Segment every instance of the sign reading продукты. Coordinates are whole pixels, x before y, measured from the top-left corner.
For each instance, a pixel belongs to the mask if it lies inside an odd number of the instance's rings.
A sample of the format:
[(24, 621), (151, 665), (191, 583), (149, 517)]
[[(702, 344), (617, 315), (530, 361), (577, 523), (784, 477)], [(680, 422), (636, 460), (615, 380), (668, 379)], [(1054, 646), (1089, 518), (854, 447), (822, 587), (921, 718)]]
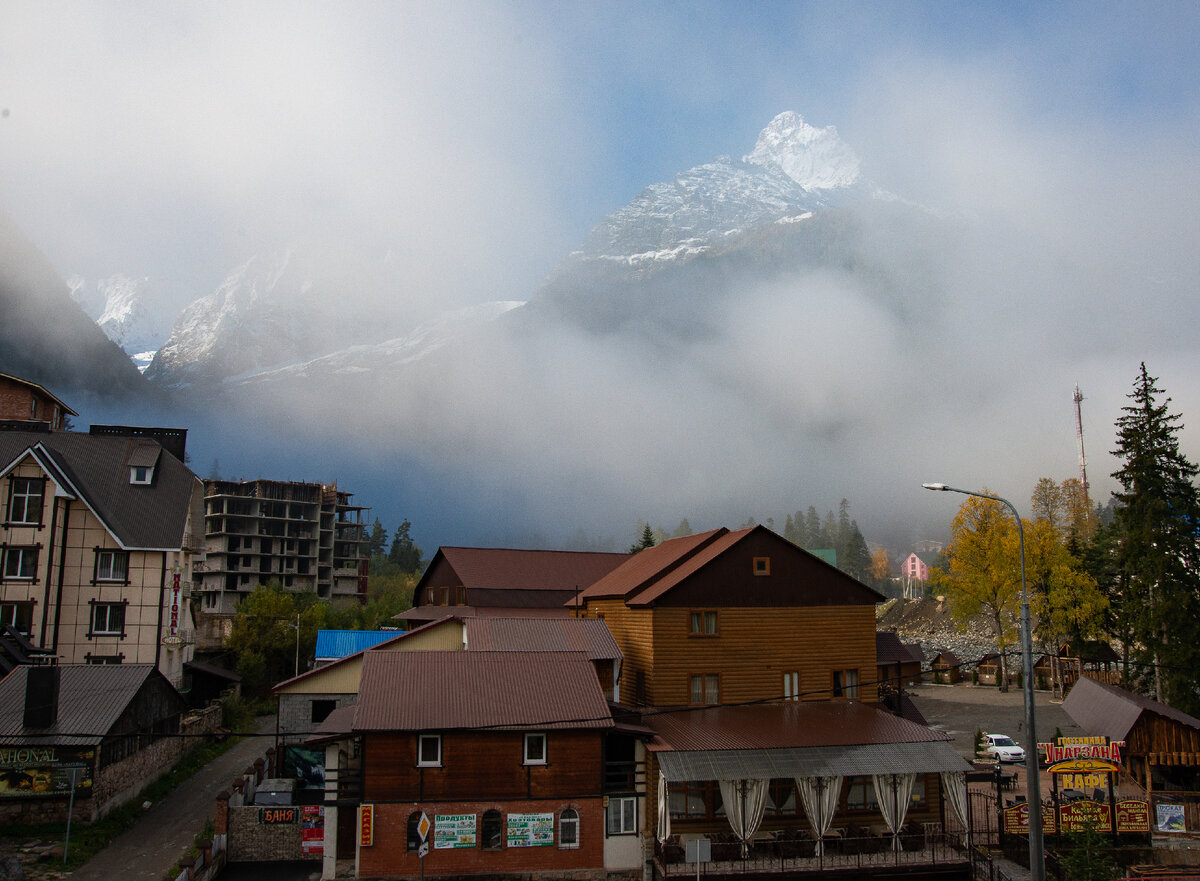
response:
[(453, 815), (435, 815), (434, 822), (434, 849), (462, 848), (471, 848), (476, 846), (476, 814), (455, 814)]

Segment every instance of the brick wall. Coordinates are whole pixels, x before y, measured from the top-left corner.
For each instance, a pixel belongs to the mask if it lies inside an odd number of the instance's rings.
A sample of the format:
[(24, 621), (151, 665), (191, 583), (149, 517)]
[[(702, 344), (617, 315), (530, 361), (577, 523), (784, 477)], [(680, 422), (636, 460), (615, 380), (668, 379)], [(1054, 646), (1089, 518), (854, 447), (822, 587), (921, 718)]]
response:
[[(477, 839), (474, 848), (430, 849), (423, 866), (425, 877), (484, 876), (499, 878), (508, 875), (581, 881), (604, 878), (604, 812), (601, 798), (561, 800), (518, 800), (502, 802), (464, 802), (419, 804), (405, 803), (375, 803), (375, 837), (373, 846), (359, 848), (359, 869), (361, 877), (416, 876), (423, 870), (416, 852), (407, 852), (407, 825), (410, 814), (423, 810), (434, 822), (437, 814), (475, 814)], [(483, 812), (493, 809), (500, 811), (503, 831), (509, 813), (554, 813), (554, 845), (539, 847), (503, 847), (487, 851), (479, 845)], [(559, 848), (559, 819), (562, 811), (569, 807), (579, 812), (579, 848)]]
[(305, 735), (314, 731), (318, 724), (312, 721), (312, 704), (314, 700), (334, 700), (336, 708), (357, 704), (358, 694), (279, 694), (278, 707), (278, 729), (281, 742), (296, 742), (303, 739)]

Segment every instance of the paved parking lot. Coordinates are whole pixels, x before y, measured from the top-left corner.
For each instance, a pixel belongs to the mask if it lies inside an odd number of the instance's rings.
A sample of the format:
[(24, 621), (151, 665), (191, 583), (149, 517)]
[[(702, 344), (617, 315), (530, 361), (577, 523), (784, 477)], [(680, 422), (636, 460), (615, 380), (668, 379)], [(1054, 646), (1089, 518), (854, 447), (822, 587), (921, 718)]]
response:
[(931, 726), (953, 735), (955, 747), (963, 757), (969, 760), (974, 757), (974, 737), (977, 730), (1008, 735), (1027, 750), (1036, 748), (1036, 743), (1052, 741), (1056, 727), (1063, 736), (1079, 736), (1086, 733), (1071, 720), (1058, 701), (1052, 701), (1050, 692), (1035, 692), (1035, 718), (1038, 737), (1029, 737), (1024, 724), (1025, 717), (1023, 691), (1015, 687), (1006, 694), (995, 687), (960, 684), (951, 686), (924, 684), (910, 690), (913, 701)]

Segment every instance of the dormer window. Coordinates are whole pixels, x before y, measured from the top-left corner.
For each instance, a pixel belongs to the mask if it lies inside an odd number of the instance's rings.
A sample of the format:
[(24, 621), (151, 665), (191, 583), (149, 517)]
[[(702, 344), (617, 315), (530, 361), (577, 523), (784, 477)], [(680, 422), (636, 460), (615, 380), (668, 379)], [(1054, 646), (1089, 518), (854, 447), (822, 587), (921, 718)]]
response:
[(153, 482), (155, 471), (162, 448), (156, 443), (140, 443), (132, 449), (128, 462), (130, 473), (130, 485), (149, 485)]

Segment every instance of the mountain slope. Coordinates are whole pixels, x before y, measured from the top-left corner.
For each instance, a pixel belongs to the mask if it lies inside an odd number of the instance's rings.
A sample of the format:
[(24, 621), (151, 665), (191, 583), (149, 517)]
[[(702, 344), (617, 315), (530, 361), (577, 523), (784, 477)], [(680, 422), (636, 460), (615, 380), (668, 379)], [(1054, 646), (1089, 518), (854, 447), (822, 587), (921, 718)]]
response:
[(153, 391), (143, 380), (136, 367), (71, 298), (70, 290), (45, 258), (8, 216), (0, 212), (0, 329), (0, 371), (36, 381), (79, 410), (75, 397), (82, 395), (108, 401), (147, 396)]

